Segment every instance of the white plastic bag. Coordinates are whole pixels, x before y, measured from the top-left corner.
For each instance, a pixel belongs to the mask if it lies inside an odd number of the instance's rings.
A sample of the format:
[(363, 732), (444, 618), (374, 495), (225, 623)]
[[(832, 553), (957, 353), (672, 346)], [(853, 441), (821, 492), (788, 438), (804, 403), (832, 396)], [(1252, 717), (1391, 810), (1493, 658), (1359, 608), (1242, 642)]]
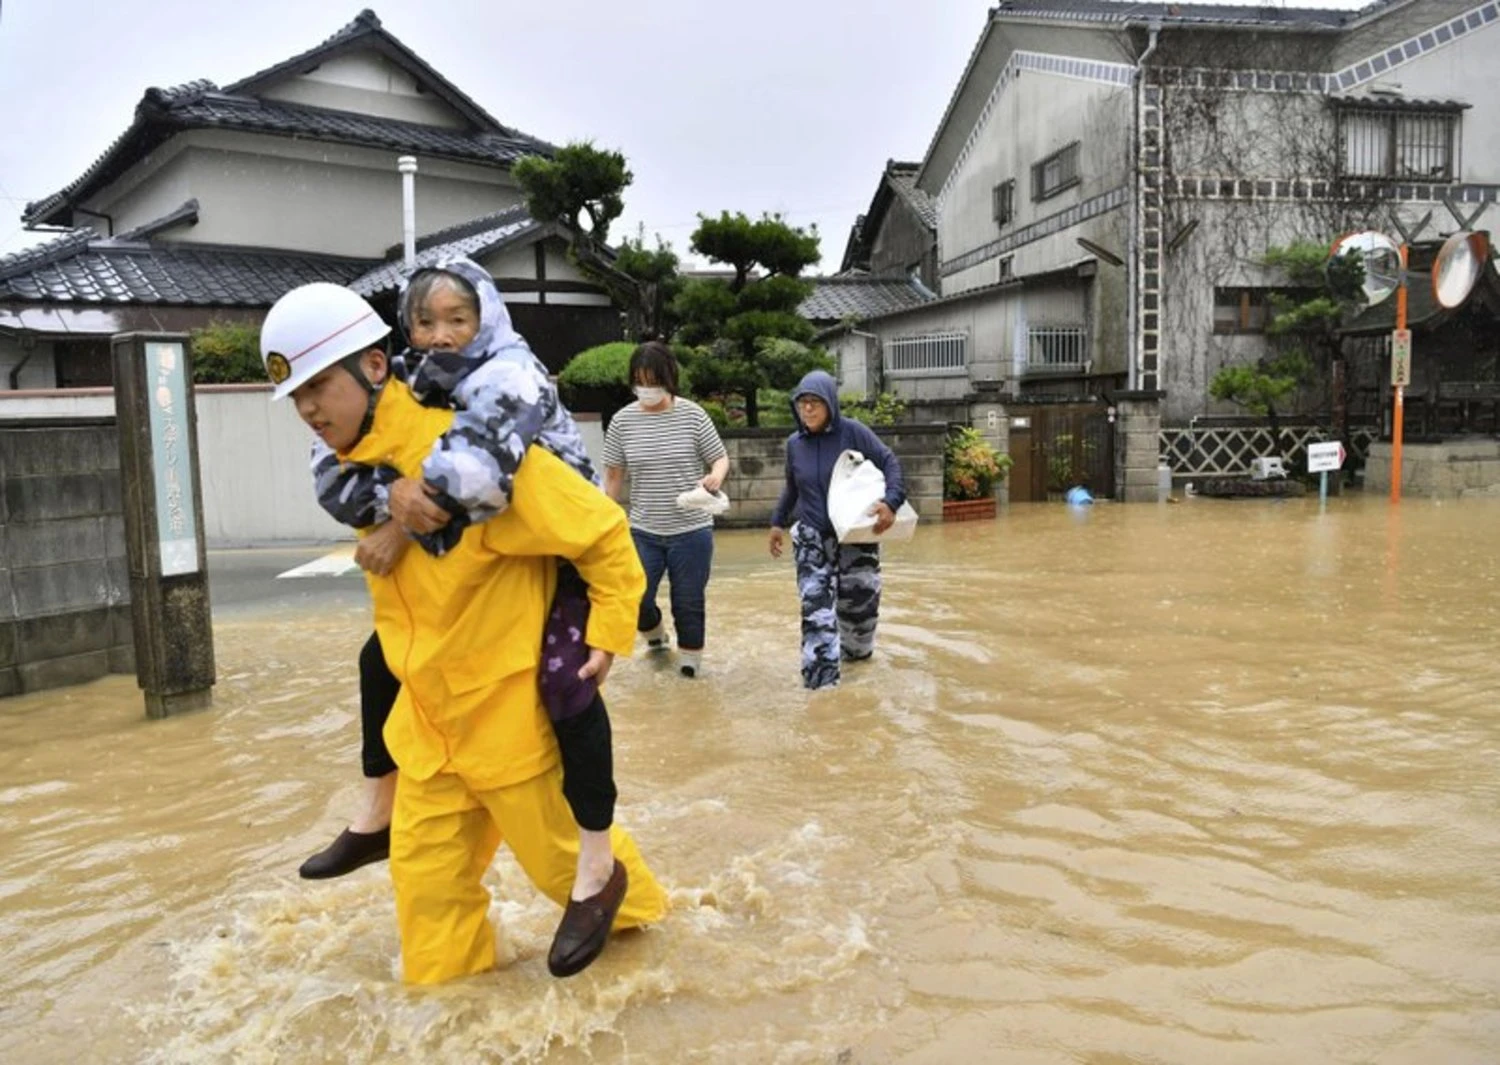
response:
[(702, 511), (714, 515), (720, 514), (728, 510), (731, 504), (727, 497), (722, 491), (710, 492), (701, 485), (680, 494), (676, 499), (676, 504), (683, 509)]
[(874, 534), (873, 527), (877, 517), (869, 512), (873, 506), (884, 499), (886, 491), (885, 477), (877, 466), (856, 450), (845, 450), (837, 459), (831, 477), (827, 500), (828, 513), (840, 543), (879, 543), (910, 540), (919, 517), (909, 503), (903, 503), (896, 515), (895, 523), (881, 535)]

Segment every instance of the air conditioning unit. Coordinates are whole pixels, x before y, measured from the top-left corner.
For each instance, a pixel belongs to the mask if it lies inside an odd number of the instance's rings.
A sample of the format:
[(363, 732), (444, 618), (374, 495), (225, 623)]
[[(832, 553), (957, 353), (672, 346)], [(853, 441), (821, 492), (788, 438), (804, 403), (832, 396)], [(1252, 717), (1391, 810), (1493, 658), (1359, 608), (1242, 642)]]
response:
[(1252, 480), (1261, 481), (1276, 479), (1285, 479), (1287, 475), (1283, 458), (1279, 456), (1264, 456), (1251, 459), (1250, 474)]

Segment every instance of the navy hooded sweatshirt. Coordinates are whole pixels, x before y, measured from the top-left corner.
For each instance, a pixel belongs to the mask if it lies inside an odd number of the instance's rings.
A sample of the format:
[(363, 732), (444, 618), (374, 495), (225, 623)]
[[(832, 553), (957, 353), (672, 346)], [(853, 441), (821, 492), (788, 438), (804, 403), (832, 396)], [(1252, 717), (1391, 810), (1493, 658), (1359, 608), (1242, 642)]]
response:
[[(772, 517), (771, 526), (785, 529), (794, 520), (829, 535), (835, 534), (827, 509), (827, 494), (836, 460), (844, 450), (857, 450), (883, 471), (886, 483), (885, 503), (894, 511), (906, 500), (902, 471), (896, 456), (869, 428), (856, 420), (841, 418), (835, 379), (825, 371), (813, 371), (805, 376), (790, 395), (794, 417), (799, 429), (788, 438), (786, 449), (786, 483)], [(810, 394), (823, 400), (828, 406), (829, 420), (822, 431), (812, 435), (803, 425), (796, 404), (799, 397)]]

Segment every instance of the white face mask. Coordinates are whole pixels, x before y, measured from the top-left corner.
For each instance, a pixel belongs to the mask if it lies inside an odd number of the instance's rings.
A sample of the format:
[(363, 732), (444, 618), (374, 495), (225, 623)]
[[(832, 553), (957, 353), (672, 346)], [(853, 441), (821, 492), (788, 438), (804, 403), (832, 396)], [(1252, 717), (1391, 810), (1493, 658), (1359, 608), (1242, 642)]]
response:
[(645, 406), (656, 406), (663, 402), (668, 394), (666, 388), (647, 386), (635, 386), (633, 390), (637, 398)]

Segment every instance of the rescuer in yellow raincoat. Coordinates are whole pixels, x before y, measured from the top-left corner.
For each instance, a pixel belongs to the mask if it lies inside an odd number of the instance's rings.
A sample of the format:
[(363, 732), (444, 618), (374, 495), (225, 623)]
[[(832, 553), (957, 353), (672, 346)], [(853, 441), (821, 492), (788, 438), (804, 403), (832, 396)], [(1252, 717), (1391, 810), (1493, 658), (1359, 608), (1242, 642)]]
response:
[[(367, 574), (381, 645), (402, 689), (385, 727), (385, 739), (399, 769), (389, 857), (401, 936), (404, 980), (423, 985), (484, 971), (495, 964), (494, 935), (487, 916), (490, 896), (480, 881), (501, 841), (506, 843), (533, 884), (566, 907), (576, 868), (578, 831), (563, 793), (555, 734), (541, 703), (537, 678), (543, 629), (556, 581), (556, 556), (572, 561), (587, 584), (592, 606), (585, 643), (607, 655), (631, 653), (644, 578), (623, 510), (546, 449), (532, 447), (518, 470), (510, 510), (464, 531), (460, 544), (443, 558), (408, 550), (386, 578)], [(422, 407), (400, 381), (386, 382), (384, 353), (374, 346), (389, 330), (366, 302), (347, 289), (321, 283), (292, 290), (273, 307), (262, 330), (263, 356), (278, 397), (291, 394), (301, 417), (341, 458), (420, 477), (421, 463), (453, 418), (452, 411)], [(651, 923), (666, 914), (667, 898), (626, 832), (612, 828), (619, 894), (614, 929)]]

